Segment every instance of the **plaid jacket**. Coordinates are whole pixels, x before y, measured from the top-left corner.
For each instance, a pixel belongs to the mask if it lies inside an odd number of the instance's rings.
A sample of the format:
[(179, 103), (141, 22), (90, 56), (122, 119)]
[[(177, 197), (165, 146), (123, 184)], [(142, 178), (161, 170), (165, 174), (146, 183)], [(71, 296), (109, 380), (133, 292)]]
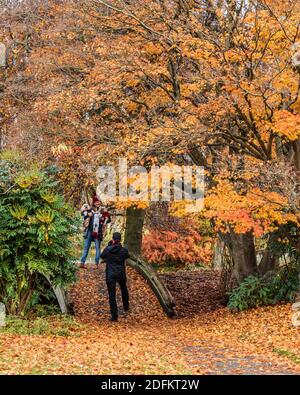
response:
[[(94, 220), (94, 214), (93, 210), (89, 209), (88, 210), (84, 210), (82, 213), (83, 219), (83, 224), (85, 231), (85, 233), (94, 231), (93, 230)], [(107, 224), (111, 222), (111, 218), (110, 214), (106, 211), (104, 211), (101, 216), (99, 226), (98, 239), (101, 241), (103, 238), (103, 225)], [(90, 218), (89, 213), (93, 213), (91, 217)]]

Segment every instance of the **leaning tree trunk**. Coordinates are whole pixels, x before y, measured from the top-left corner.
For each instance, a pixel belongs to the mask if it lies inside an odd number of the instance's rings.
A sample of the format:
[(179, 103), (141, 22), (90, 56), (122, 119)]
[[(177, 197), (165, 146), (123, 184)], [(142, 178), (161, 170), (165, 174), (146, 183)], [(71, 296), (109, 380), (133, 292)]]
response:
[(244, 279), (250, 275), (257, 273), (257, 264), (256, 253), (253, 234), (250, 232), (243, 234), (238, 234), (233, 231), (229, 232), (231, 233), (223, 234), (222, 238), (229, 249), (233, 261), (232, 282), (240, 284)]
[(158, 277), (152, 267), (141, 259), (141, 251), (145, 210), (142, 209), (128, 208), (126, 212), (125, 244), (129, 251), (130, 259), (126, 260), (128, 264), (143, 276), (155, 294), (167, 316), (171, 318), (175, 316), (175, 304), (171, 294), (163, 282)]
[(73, 307), (69, 299), (68, 294), (65, 290), (60, 287), (56, 286), (53, 285), (49, 277), (47, 275), (46, 278), (51, 286), (55, 295), (60, 308), (62, 314), (66, 314), (73, 313)]
[(143, 231), (144, 220), (145, 214), (145, 210), (141, 209), (131, 208), (131, 207), (126, 210), (126, 221), (125, 234), (125, 238), (124, 242), (130, 253), (131, 253), (137, 256), (141, 255), (141, 251)]
[(147, 282), (156, 296), (158, 300), (164, 311), (169, 318), (173, 318), (176, 315), (175, 310), (175, 303), (173, 298), (167, 287), (165, 285), (158, 277), (156, 273), (149, 264), (140, 259), (140, 257), (136, 257), (131, 255), (129, 260), (128, 258), (127, 263), (129, 265), (142, 275), (142, 276)]

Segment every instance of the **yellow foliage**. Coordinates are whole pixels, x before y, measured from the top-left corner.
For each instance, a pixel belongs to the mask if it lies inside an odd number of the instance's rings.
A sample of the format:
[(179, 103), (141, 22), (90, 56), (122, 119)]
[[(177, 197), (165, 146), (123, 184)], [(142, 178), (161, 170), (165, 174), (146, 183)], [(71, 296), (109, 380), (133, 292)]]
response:
[(274, 118), (275, 122), (273, 128), (274, 131), (282, 136), (286, 137), (290, 140), (292, 141), (298, 139), (300, 136), (300, 114), (295, 115), (288, 111), (284, 110), (279, 110), (281, 111), (277, 111), (274, 115)]
[(50, 191), (48, 192), (42, 192), (41, 195), (42, 199), (46, 201), (48, 203), (55, 203), (57, 201), (58, 197), (56, 194)]
[(14, 205), (14, 206), (9, 208), (9, 211), (12, 216), (18, 220), (21, 220), (26, 218), (28, 211), (29, 210), (25, 207), (18, 205)]
[(54, 219), (54, 213), (50, 210), (42, 209), (38, 209), (36, 213), (36, 217), (39, 221), (43, 223), (48, 224), (52, 223)]
[(16, 184), (23, 189), (30, 188), (30, 187), (39, 183), (42, 177), (41, 173), (35, 170), (33, 170), (20, 174), (15, 180)]
[(297, 216), (287, 210), (288, 204), (287, 199), (275, 192), (263, 192), (257, 188), (253, 188), (244, 194), (240, 194), (234, 190), (233, 186), (227, 181), (221, 180), (218, 185), (209, 192), (205, 200), (205, 210), (204, 215), (206, 218), (213, 219), (216, 227), (223, 231), (228, 230), (227, 226), (231, 226), (237, 233), (245, 233), (249, 231), (253, 231), (254, 235), (258, 237), (267, 232), (276, 230), (278, 225), (287, 223), (291, 221), (297, 224), (298, 220)]

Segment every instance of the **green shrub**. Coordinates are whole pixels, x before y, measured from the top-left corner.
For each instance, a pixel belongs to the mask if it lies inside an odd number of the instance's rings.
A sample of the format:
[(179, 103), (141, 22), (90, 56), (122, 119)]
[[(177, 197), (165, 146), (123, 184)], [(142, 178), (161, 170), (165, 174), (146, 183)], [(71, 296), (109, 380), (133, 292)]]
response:
[(252, 275), (248, 277), (241, 283), (239, 287), (235, 288), (229, 295), (228, 307), (234, 311), (240, 311), (264, 305), (272, 305), (281, 302), (289, 302), (293, 301), (299, 289), (299, 265), (296, 260), (294, 262), (284, 266), (277, 270), (276, 272), (270, 273), (267, 276), (261, 277), (257, 275)]
[(65, 287), (75, 280), (75, 268), (70, 237), (77, 232), (77, 224), (73, 210), (65, 203), (62, 196), (56, 193), (57, 189), (57, 182), (50, 176), (35, 168), (27, 170), (18, 162), (9, 158), (1, 156), (0, 162), (0, 299), (6, 306), (8, 313), (15, 315), (23, 315), (27, 313), (42, 300), (50, 300), (53, 293), (48, 280), (55, 286)]

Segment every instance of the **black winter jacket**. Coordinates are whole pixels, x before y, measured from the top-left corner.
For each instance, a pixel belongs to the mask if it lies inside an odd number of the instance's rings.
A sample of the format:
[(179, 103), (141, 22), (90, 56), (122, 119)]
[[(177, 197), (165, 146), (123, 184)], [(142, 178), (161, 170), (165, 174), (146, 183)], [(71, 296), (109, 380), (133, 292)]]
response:
[(121, 243), (113, 244), (110, 242), (108, 246), (105, 248), (101, 254), (101, 259), (105, 260), (106, 264), (106, 274), (108, 277), (113, 276), (125, 275), (125, 261), (129, 258), (129, 254), (127, 249), (122, 246)]

